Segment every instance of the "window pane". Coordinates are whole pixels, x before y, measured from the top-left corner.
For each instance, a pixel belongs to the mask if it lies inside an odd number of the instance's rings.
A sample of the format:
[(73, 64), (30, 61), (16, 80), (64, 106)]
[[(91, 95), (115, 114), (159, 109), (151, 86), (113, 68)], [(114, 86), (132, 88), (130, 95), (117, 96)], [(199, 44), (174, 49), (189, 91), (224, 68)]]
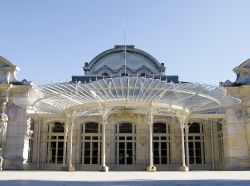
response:
[(154, 135), (153, 140), (159, 140), (159, 137), (155, 136)]
[(154, 123), (153, 126), (153, 133), (166, 133), (166, 124), (164, 123)]
[(90, 149), (90, 142), (85, 142), (85, 149)]
[(161, 142), (161, 148), (163, 149), (167, 149), (167, 143), (165, 142)]
[(202, 157), (196, 157), (196, 164), (201, 164), (202, 163), (201, 158)]
[(156, 150), (153, 151), (154, 156), (159, 156), (159, 150), (158, 149)]
[(94, 136), (93, 135), (92, 140), (98, 140), (98, 136)]
[(161, 137), (161, 140), (166, 140), (166, 137)]
[(85, 140), (90, 140), (92, 138), (89, 136), (85, 136)]
[(122, 123), (120, 124), (119, 125), (119, 133), (132, 133), (133, 131), (132, 124), (130, 123)]
[(162, 157), (161, 160), (162, 165), (163, 164), (167, 164), (167, 157)]
[(201, 143), (199, 142), (195, 142), (195, 148), (197, 149), (201, 149)]
[(127, 140), (132, 140), (132, 138), (133, 137), (129, 136), (128, 135)]
[(87, 156), (90, 156), (90, 150), (85, 150), (85, 154), (83, 155)]
[(98, 133), (98, 123), (90, 122), (91, 123), (86, 123), (85, 126), (85, 133)]
[(92, 157), (92, 164), (97, 164), (98, 162), (98, 157)]
[(159, 157), (154, 156), (154, 164), (159, 164)]
[(127, 149), (132, 149), (132, 142), (127, 142)]
[(163, 156), (167, 156), (167, 150), (161, 150), (161, 155)]
[(195, 140), (200, 140), (200, 136), (195, 136)]
[(92, 142), (92, 149), (98, 149), (98, 142)]
[(98, 156), (98, 150), (93, 150), (92, 152), (92, 156)]
[(124, 149), (125, 147), (125, 143), (123, 142), (119, 142), (119, 149)]
[(57, 162), (58, 164), (62, 164), (63, 162), (63, 157), (61, 156), (57, 158)]
[(189, 128), (189, 133), (200, 133), (200, 124), (198, 123), (192, 123)]
[(194, 157), (190, 157), (189, 160), (189, 162), (190, 164), (194, 164)]
[(64, 146), (64, 142), (58, 142), (58, 148), (63, 148)]
[(119, 140), (125, 140), (125, 137), (119, 137)]
[(52, 128), (52, 132), (60, 133), (64, 133), (64, 124), (59, 122), (55, 122)]
[(153, 148), (156, 149), (160, 148), (159, 147), (159, 142), (154, 142), (153, 144)]
[(84, 164), (90, 164), (90, 158), (89, 157), (85, 157), (84, 160)]

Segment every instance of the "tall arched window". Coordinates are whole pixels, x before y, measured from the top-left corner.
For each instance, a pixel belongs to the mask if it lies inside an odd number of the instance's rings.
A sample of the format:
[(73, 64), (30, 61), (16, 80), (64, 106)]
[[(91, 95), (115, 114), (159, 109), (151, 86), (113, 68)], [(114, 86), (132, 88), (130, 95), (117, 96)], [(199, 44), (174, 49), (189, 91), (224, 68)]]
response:
[(101, 134), (101, 125), (97, 123), (93, 122), (89, 122), (82, 125), (81, 138), (81, 163), (84, 164), (100, 164), (101, 162), (101, 141), (102, 143)]
[(127, 164), (127, 165), (131, 164), (135, 164), (136, 158), (136, 125), (129, 123), (120, 123), (116, 125), (116, 163), (119, 164)]
[(154, 160), (154, 164), (169, 164), (171, 159), (170, 154), (170, 126), (165, 123), (154, 123), (153, 126), (153, 150)]
[(189, 163), (192, 164), (204, 164), (205, 162), (205, 157), (204, 140), (203, 125), (199, 123), (191, 123), (193, 124), (188, 124), (190, 125), (189, 128), (188, 142), (189, 146)]
[(47, 163), (54, 164), (61, 164), (63, 163), (63, 159), (64, 141), (64, 123), (59, 122), (55, 122), (50, 124), (49, 123), (47, 133), (48, 131), (47, 138)]

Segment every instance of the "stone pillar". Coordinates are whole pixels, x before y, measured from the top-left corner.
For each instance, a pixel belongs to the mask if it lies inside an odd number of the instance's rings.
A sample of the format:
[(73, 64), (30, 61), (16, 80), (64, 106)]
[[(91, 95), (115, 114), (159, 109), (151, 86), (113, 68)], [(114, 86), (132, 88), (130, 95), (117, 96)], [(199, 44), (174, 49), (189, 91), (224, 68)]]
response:
[(189, 127), (187, 123), (185, 126), (185, 143), (186, 147), (185, 145), (186, 149), (186, 157), (185, 155), (186, 159), (186, 166), (189, 167), (189, 145), (188, 141)]
[(67, 119), (64, 127), (64, 142), (63, 157), (63, 170), (66, 166), (66, 159), (67, 151), (66, 153), (67, 146), (67, 142), (68, 132), (69, 126), (70, 124), (68, 120)]
[(69, 134), (67, 142), (68, 158), (68, 165), (67, 170), (70, 171), (75, 171), (75, 167), (74, 167), (72, 162), (73, 150), (73, 128), (75, 119), (75, 115), (74, 113), (70, 113), (69, 115), (68, 113), (67, 120), (69, 121), (68, 126), (69, 130)]
[(185, 158), (185, 149), (184, 134), (184, 128), (186, 120), (185, 121), (183, 117), (181, 120), (180, 118), (180, 122), (181, 138), (181, 150), (182, 164), (181, 163), (180, 171), (184, 171), (185, 172), (189, 171), (189, 167), (186, 165)]
[(36, 170), (39, 170), (40, 154), (40, 146), (41, 132), (41, 118), (38, 118), (37, 121), (37, 144), (36, 142), (37, 147), (36, 162)]
[(70, 129), (69, 144), (69, 164), (68, 165), (69, 171), (74, 171), (75, 170), (72, 164), (72, 157), (73, 153), (72, 146), (73, 132), (73, 123), (70, 124)]
[(106, 166), (106, 147), (105, 149), (106, 145), (106, 129), (107, 121), (107, 117), (103, 116), (102, 127), (102, 150), (101, 161), (101, 165), (99, 169), (102, 172), (107, 172), (109, 171), (109, 167)]
[(224, 151), (225, 169), (228, 170), (245, 170), (249, 169), (250, 163), (249, 148), (247, 140), (247, 133), (246, 128), (248, 124), (246, 124), (247, 118), (244, 118), (244, 116), (241, 112), (243, 110), (239, 107), (233, 107), (235, 108), (230, 108), (226, 109), (226, 123), (223, 127), (223, 133)]
[(150, 155), (149, 153), (150, 157), (149, 155), (150, 159), (150, 163), (148, 167), (147, 166), (147, 171), (151, 172), (155, 172), (156, 170), (156, 168), (153, 163), (153, 116), (152, 111), (150, 111), (149, 116), (149, 122), (148, 120), (149, 128), (149, 149)]

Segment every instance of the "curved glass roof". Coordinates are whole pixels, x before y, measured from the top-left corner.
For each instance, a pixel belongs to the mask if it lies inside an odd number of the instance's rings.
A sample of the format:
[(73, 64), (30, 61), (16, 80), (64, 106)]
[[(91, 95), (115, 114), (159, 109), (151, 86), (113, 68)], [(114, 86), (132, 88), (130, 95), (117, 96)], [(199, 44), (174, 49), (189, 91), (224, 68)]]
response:
[(216, 109), (229, 106), (234, 104), (238, 104), (239, 100), (228, 96), (224, 88), (204, 84), (194, 83), (181, 83), (179, 84), (169, 83), (155, 79), (139, 77), (118, 77), (114, 78), (109, 78), (91, 82), (89, 83), (57, 83), (44, 85), (39, 87), (35, 87), (29, 91), (27, 97), (22, 97), (15, 100), (15, 104), (25, 108), (30, 105), (35, 110), (45, 112), (49, 112), (61, 114), (69, 111), (84, 112), (106, 108), (110, 109), (115, 108), (122, 107), (138, 109), (142, 109), (150, 107), (154, 108), (155, 112), (160, 112), (160, 110), (164, 110), (170, 112), (182, 111), (187, 113), (200, 112), (206, 110)]

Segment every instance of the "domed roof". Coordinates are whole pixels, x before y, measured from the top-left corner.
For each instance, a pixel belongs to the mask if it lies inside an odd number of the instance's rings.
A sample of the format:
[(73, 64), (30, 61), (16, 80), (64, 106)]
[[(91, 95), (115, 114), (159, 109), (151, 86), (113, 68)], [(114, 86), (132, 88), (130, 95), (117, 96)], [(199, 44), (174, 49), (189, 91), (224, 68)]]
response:
[[(125, 68), (125, 45), (115, 45), (114, 48), (105, 51), (96, 56), (95, 58), (91, 60), (89, 64), (85, 64), (84, 70), (86, 71), (86, 75), (100, 75), (103, 73), (114, 74), (118, 74), (123, 72)], [(146, 52), (142, 50), (135, 48), (134, 45), (126, 45), (126, 66), (128, 73), (133, 74), (141, 73), (158, 74), (165, 72), (165, 68), (163, 62), (162, 64), (158, 62), (155, 58)]]

